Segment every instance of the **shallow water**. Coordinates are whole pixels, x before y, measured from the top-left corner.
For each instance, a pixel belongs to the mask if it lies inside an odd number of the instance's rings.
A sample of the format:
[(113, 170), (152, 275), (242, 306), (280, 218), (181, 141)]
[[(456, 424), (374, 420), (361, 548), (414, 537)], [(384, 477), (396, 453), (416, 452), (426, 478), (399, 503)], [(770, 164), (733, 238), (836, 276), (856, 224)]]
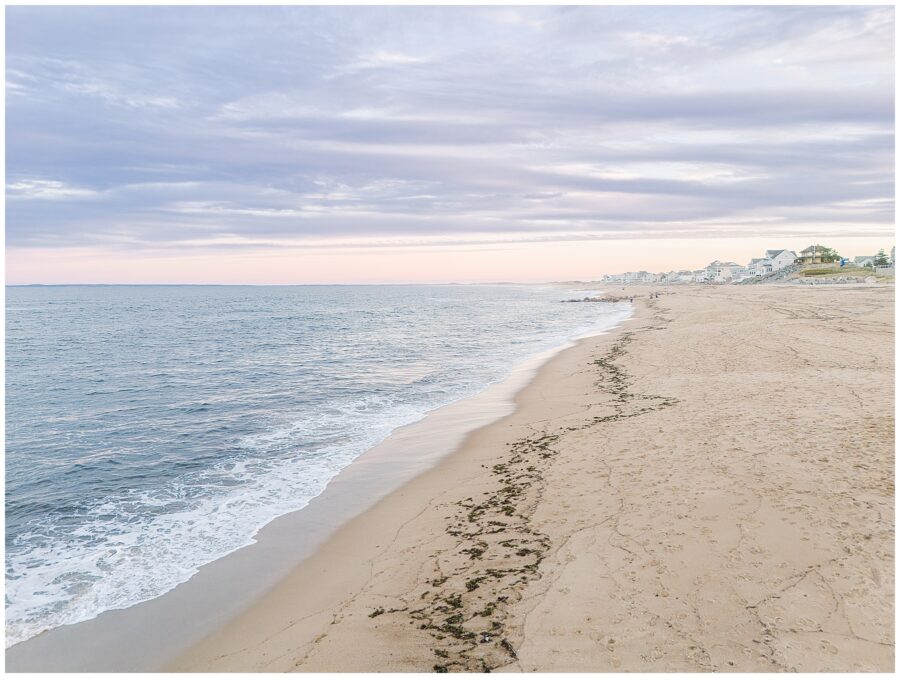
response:
[(258, 529), (274, 518), (307, 505), (339, 471), (397, 427), (420, 419), (426, 412), (472, 394), (503, 378), (518, 361), (579, 335), (612, 327), (631, 313), (625, 305), (558, 303), (583, 293), (551, 286), (443, 286), (157, 287), (7, 287), (7, 646), (46, 630), (159, 596), (192, 576), (200, 566), (250, 543)]

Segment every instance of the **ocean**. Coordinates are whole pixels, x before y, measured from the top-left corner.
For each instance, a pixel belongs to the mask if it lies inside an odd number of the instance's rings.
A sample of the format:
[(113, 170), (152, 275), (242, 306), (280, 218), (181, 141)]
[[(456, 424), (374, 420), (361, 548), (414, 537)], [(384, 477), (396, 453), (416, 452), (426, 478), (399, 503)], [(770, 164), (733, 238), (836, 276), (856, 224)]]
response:
[(631, 315), (629, 304), (559, 303), (591, 292), (554, 286), (482, 285), (403, 286), (101, 286), (7, 287), (6, 292), (6, 636), (8, 647), (46, 630), (155, 598), (190, 578), (201, 566), (251, 543), (258, 529), (277, 517), (302, 508), (342, 469), (397, 428), (420, 419), (429, 411), (476, 393), (506, 377), (517, 363), (581, 336), (609, 329)]

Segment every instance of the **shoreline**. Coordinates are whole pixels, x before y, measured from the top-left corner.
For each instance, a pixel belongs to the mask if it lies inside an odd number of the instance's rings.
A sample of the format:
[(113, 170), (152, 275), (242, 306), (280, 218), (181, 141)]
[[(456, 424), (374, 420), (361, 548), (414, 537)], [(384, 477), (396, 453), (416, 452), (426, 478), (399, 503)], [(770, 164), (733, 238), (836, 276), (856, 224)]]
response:
[(517, 411), (470, 434), (461, 448), (340, 528), (325, 544), (254, 604), (165, 667), (181, 671), (887, 671), (893, 668), (893, 287), (797, 289), (775, 287), (682, 290), (652, 301), (639, 298), (643, 311), (612, 333), (580, 343), (549, 360), (516, 398)]
[[(342, 606), (346, 599), (356, 600), (359, 589), (363, 588), (366, 569), (364, 562), (381, 554), (397, 528), (431, 503), (431, 495), (446, 486), (448, 473), (455, 480), (477, 482), (477, 478), (495, 459), (493, 450), (508, 445), (509, 429), (524, 431), (529, 425), (510, 421), (518, 417), (531, 420), (534, 413), (525, 408), (534, 407), (544, 386), (556, 381), (560, 371), (570, 370), (598, 351), (612, 350), (618, 340), (632, 327), (646, 322), (646, 307), (635, 304), (632, 316), (610, 330), (582, 338), (554, 353), (513, 396), (514, 409), (494, 422), (469, 431), (456, 449), (343, 525), (283, 579), (242, 613), (164, 666), (164, 670), (176, 672), (213, 671), (241, 672), (306, 670), (315, 671), (342, 671), (404, 670), (393, 666), (386, 668), (353, 665), (349, 668), (330, 666), (299, 669), (290, 663), (269, 665), (267, 657), (278, 653), (265, 645), (265, 639), (277, 637), (287, 629), (294, 631), (304, 622), (308, 626), (299, 633), (314, 645), (321, 629), (330, 625), (331, 610)], [(391, 596), (376, 595), (365, 618), (373, 619), (391, 611)], [(244, 645), (248, 637), (264, 643), (243, 656), (234, 648)], [(525, 572), (534, 572), (527, 561), (523, 566)], [(302, 610), (292, 609), (301, 600)], [(431, 665), (416, 670), (432, 671)], [(523, 557), (532, 559), (531, 552)]]
[[(489, 384), (481, 391), (428, 412), (421, 420), (396, 428), (387, 438), (362, 454), (330, 480), (325, 490), (301, 509), (276, 517), (255, 533), (253, 542), (200, 567), (197, 574), (160, 596), (122, 609), (104, 611), (92, 619), (51, 629), (6, 649), (7, 669), (17, 671), (155, 671), (171, 662), (175, 657), (251, 605), (319, 549), (341, 527), (453, 453), (473, 432), (513, 413), (517, 393), (527, 386), (548, 361), (580, 343), (615, 331), (634, 315), (607, 329), (599, 329), (578, 336), (558, 346), (533, 355), (517, 365), (500, 381)], [(191, 620), (185, 620), (184, 609), (191, 609)]]

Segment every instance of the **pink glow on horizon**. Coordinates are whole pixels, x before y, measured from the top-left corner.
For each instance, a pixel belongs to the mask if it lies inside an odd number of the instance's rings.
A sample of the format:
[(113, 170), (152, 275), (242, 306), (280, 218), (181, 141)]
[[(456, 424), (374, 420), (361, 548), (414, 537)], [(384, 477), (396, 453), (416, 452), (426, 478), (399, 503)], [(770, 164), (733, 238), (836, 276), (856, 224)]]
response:
[[(713, 259), (732, 260), (742, 264), (772, 248), (787, 248), (797, 251), (814, 242), (815, 238), (763, 238), (600, 240), (573, 242), (490, 244), (483, 245), (326, 249), (285, 248), (234, 252), (210, 251), (150, 253), (82, 248), (6, 248), (6, 284), (120, 283), (267, 284), (451, 282), (544, 282), (560, 280), (595, 280), (605, 273), (644, 270), (654, 272), (705, 267)], [(829, 237), (819, 242), (835, 248), (844, 256), (874, 254), (880, 247), (889, 252), (894, 241), (892, 237)]]

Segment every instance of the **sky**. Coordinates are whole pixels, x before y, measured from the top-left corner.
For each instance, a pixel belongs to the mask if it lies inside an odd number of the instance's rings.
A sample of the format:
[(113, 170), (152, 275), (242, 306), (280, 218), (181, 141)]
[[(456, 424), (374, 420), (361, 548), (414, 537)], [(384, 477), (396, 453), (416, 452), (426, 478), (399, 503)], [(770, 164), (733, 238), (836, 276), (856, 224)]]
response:
[(8, 283), (118, 282), (257, 283), (537, 281), (587, 279), (627, 270), (695, 269), (717, 258), (744, 262), (768, 249), (823, 243), (853, 257), (894, 243), (894, 7), (220, 7), (56, 7), (6, 8), (6, 262)]

